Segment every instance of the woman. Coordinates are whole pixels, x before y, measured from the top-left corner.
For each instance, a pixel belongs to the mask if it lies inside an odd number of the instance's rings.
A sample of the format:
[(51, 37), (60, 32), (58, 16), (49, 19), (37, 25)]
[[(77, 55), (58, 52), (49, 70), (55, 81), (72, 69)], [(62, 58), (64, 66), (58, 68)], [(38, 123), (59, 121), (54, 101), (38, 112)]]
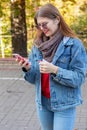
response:
[(31, 64), (26, 65), (26, 61), (24, 62), (23, 63), (21, 59), (19, 62), (25, 74), (24, 76), (25, 80), (33, 84), (35, 84), (36, 88), (36, 103), (38, 116), (40, 121), (42, 130), (73, 130), (76, 114), (76, 106), (82, 104), (81, 91), (81, 87), (85, 79), (86, 72), (87, 66), (87, 59), (85, 49), (82, 43), (68, 26), (59, 12), (56, 7), (55, 7), (51, 4), (47, 4), (43, 6), (36, 12), (36, 13), (34, 18), (37, 29), (37, 33), (36, 37), (34, 41), (34, 45), (31, 52), (29, 56), (29, 62), (31, 62)]

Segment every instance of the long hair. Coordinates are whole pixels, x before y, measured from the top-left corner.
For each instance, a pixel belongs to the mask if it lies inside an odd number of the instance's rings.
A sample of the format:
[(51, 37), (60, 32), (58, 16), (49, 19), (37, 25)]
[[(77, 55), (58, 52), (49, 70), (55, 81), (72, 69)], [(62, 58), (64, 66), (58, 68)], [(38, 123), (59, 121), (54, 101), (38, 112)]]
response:
[[(59, 19), (60, 17), (60, 21), (59, 26), (61, 31), (64, 36), (67, 36), (75, 38), (77, 37), (75, 33), (73, 31), (67, 24), (64, 20), (58, 9), (54, 6), (52, 4), (48, 3), (48, 4), (43, 5), (36, 13), (34, 17), (34, 21), (36, 26), (38, 25), (37, 20), (38, 17), (46, 17), (50, 19), (55, 19), (55, 18)], [(37, 28), (37, 31), (36, 38), (42, 37), (40, 36), (44, 35), (42, 31), (41, 30)]]

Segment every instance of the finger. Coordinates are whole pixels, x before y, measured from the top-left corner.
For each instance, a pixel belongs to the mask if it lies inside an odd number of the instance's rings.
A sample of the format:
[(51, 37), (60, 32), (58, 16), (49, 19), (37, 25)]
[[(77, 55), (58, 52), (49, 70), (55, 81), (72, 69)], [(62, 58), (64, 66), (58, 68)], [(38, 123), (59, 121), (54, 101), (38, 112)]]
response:
[(22, 67), (26, 67), (28, 64), (28, 62), (27, 61), (23, 61), (22, 63)]
[(23, 65), (23, 61), (21, 59), (19, 62), (18, 60), (18, 63), (21, 67)]
[(40, 65), (44, 65), (48, 63), (44, 61), (40, 61), (39, 63)]
[(48, 73), (48, 71), (43, 67), (41, 67), (40, 70), (41, 73)]
[(19, 62), (20, 61), (17, 57), (15, 60), (15, 61)]

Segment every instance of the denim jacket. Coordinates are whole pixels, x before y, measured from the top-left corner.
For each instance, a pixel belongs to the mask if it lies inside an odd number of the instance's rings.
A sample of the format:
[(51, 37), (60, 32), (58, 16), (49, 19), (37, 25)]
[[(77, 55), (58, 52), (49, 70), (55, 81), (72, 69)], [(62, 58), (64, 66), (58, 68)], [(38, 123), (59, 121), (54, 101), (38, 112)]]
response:
[[(51, 99), (50, 97), (52, 111), (53, 110), (61, 110), (75, 106), (80, 105), (82, 102), (81, 91), (81, 87), (85, 80), (86, 73), (87, 67), (87, 57), (85, 49), (83, 45), (79, 39), (67, 37), (64, 37), (60, 44), (59, 45), (55, 54), (53, 58), (52, 63), (57, 66), (58, 66), (58, 72), (55, 76), (55, 74), (50, 74), (50, 91)], [(33, 46), (32, 50), (29, 56), (29, 62), (31, 62), (31, 67), (29, 71), (25, 72), (24, 71), (24, 76), (25, 80), (33, 84), (35, 84), (36, 94), (36, 102), (41, 106), (42, 106), (41, 97), (41, 76), (39, 68), (39, 63), (38, 61), (43, 59), (43, 57), (41, 51), (35, 46)]]

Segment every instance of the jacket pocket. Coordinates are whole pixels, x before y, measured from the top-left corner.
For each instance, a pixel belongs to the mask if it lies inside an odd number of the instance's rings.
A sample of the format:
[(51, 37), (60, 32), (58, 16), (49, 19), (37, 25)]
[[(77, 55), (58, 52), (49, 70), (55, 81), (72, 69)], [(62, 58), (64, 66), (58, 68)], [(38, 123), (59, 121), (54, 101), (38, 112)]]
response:
[(70, 59), (70, 53), (69, 55), (67, 54), (65, 55), (63, 55), (58, 59), (56, 64), (60, 67), (65, 68), (63, 69), (68, 69), (69, 67), (70, 61), (71, 57)]

